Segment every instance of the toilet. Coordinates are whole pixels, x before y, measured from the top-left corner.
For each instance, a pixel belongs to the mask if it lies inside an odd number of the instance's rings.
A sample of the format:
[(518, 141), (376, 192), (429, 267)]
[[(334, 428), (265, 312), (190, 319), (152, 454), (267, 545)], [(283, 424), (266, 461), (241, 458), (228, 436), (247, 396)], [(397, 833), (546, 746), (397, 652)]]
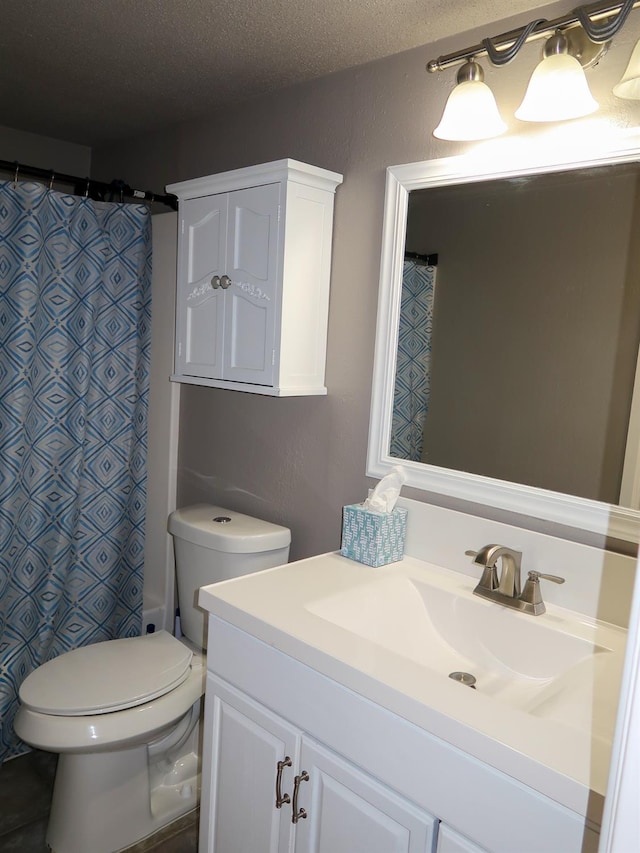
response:
[(115, 853), (149, 836), (197, 806), (199, 794), (199, 724), (205, 680), (206, 614), (197, 607), (196, 596), (201, 586), (287, 563), (291, 536), (289, 529), (216, 506), (200, 504), (178, 510), (169, 517), (168, 531), (173, 535), (182, 638), (177, 639), (166, 631), (98, 643), (70, 651), (40, 666), (24, 680), (20, 690), (21, 705), (14, 722), (16, 733), (30, 745), (59, 755), (46, 841), (53, 853)]

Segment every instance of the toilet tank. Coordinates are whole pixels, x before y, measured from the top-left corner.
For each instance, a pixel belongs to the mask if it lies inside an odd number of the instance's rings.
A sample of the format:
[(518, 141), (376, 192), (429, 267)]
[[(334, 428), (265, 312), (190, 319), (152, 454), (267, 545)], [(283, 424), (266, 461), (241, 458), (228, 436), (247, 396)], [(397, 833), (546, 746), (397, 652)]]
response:
[(213, 505), (198, 504), (176, 510), (169, 516), (168, 529), (173, 538), (176, 567), (177, 590), (182, 632), (188, 639), (202, 648), (206, 648), (206, 613), (197, 604), (198, 589), (202, 586), (280, 565), (288, 562), (291, 534), (288, 528)]

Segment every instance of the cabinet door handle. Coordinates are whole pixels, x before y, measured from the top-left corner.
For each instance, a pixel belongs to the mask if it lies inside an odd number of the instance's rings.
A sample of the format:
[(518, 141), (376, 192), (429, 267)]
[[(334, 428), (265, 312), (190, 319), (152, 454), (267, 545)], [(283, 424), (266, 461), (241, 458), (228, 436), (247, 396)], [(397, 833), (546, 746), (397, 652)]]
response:
[(290, 756), (285, 756), (284, 760), (278, 761), (277, 764), (276, 789), (276, 799), (275, 806), (279, 809), (285, 804), (290, 803), (290, 797), (286, 792), (283, 796), (281, 790), (282, 774), (283, 768), (292, 766), (292, 762)]
[(309, 781), (309, 774), (305, 770), (299, 775), (295, 776), (294, 781), (292, 813), (292, 823), (295, 824), (301, 819), (306, 819), (308, 815), (305, 809), (303, 808), (298, 809), (297, 805), (300, 783), (302, 782)]
[(220, 284), (221, 288), (226, 289), (232, 284), (232, 282), (228, 275), (224, 274), (220, 279)]
[(216, 275), (214, 275), (211, 280), (211, 286), (213, 289), (217, 289), (220, 287), (221, 281), (220, 276)]

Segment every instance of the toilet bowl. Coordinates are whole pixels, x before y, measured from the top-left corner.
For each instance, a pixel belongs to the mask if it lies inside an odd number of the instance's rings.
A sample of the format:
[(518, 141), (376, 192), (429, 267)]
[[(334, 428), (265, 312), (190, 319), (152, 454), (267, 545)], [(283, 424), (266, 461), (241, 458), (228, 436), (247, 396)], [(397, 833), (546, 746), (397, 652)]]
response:
[(40, 666), (26, 678), (20, 690), (21, 705), (14, 723), (17, 734), (29, 745), (59, 754), (46, 842), (54, 853), (115, 853), (148, 836), (196, 807), (199, 795), (199, 726), (206, 669), (204, 646), (205, 619), (195, 602), (198, 586), (287, 562), (290, 538), (288, 529), (217, 507), (201, 504), (178, 511), (170, 516), (169, 531), (174, 535), (179, 602), (186, 636), (178, 640), (165, 631), (134, 638), (112, 640), (73, 650)]
[(197, 726), (205, 676), (204, 657), (164, 631), (138, 638), (109, 641), (71, 651), (39, 667), (23, 685), (20, 708), (14, 727), (24, 741), (40, 749), (60, 753), (46, 841), (55, 853), (113, 853), (150, 834), (196, 806), (199, 764)]

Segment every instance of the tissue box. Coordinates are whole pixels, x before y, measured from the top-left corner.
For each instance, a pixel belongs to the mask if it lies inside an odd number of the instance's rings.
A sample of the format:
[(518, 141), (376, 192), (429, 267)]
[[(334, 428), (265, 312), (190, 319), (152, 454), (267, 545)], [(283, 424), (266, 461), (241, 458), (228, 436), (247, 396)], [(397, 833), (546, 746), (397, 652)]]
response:
[(406, 509), (397, 507), (390, 513), (366, 509), (360, 503), (343, 507), (343, 519), (341, 555), (373, 567), (377, 567), (403, 559), (407, 513)]

